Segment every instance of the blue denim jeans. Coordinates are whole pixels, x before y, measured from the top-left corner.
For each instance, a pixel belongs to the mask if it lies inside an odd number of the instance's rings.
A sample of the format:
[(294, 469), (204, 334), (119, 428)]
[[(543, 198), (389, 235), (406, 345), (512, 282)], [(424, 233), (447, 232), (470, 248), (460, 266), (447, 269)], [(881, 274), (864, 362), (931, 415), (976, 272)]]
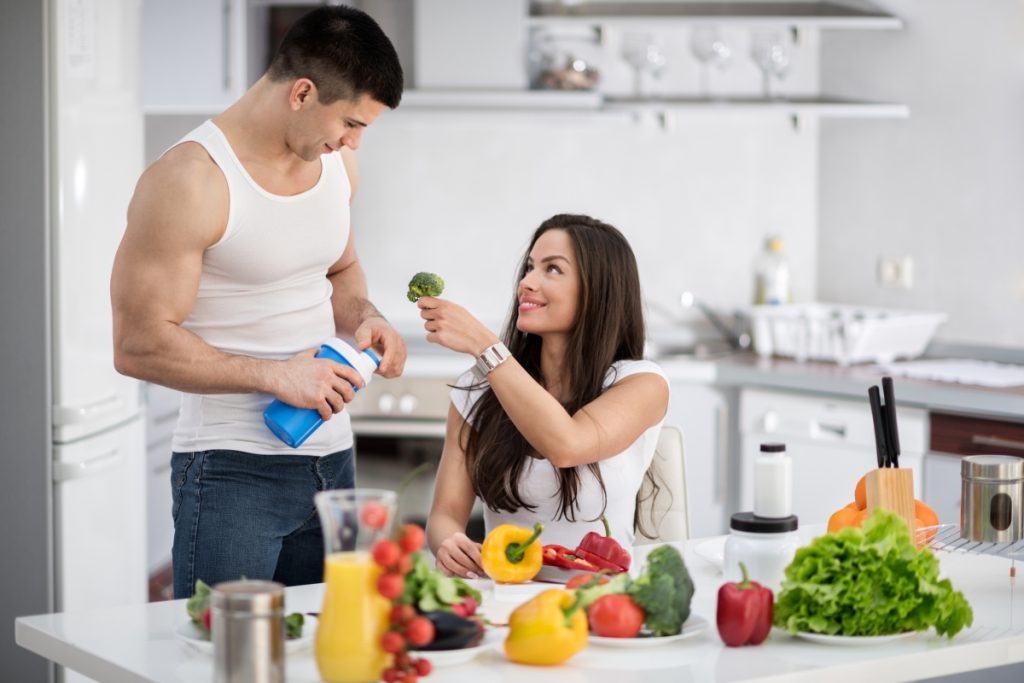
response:
[(354, 454), (352, 448), (326, 456), (258, 455), (235, 451), (217, 450), (173, 454), (171, 472), (173, 502), (174, 538), (172, 554), (174, 591), (175, 598), (191, 597), (197, 578), (209, 584), (241, 578), (275, 580), (289, 586), (322, 581), (323, 542), (319, 520), (313, 501), (313, 495), (322, 490), (354, 487)]

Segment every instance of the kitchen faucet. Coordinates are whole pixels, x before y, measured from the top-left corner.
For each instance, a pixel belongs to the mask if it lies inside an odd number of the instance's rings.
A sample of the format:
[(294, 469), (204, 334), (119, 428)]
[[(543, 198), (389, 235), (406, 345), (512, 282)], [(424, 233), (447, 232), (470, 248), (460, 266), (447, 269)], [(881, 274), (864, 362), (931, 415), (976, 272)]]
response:
[(684, 291), (680, 297), (680, 305), (685, 308), (697, 308), (708, 320), (712, 325), (729, 343), (733, 349), (748, 349), (751, 344), (751, 337), (747, 332), (739, 333), (725, 324), (716, 313), (689, 291)]

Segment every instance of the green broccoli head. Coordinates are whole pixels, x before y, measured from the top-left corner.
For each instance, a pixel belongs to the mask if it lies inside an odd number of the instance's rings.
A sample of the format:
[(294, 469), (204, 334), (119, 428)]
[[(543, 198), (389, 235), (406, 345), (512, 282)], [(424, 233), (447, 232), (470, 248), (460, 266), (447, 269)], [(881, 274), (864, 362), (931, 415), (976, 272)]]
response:
[(442, 292), (444, 288), (444, 282), (442, 278), (434, 273), (426, 272), (419, 272), (414, 275), (409, 283), (407, 297), (411, 302), (415, 302), (420, 298), (424, 296), (439, 296)]
[(683, 624), (689, 616), (694, 589), (694, 584), (679, 552), (671, 546), (665, 545), (654, 550), (647, 556), (647, 566), (644, 574), (631, 584), (627, 592), (644, 611), (646, 627), (656, 636), (674, 635), (680, 632)]

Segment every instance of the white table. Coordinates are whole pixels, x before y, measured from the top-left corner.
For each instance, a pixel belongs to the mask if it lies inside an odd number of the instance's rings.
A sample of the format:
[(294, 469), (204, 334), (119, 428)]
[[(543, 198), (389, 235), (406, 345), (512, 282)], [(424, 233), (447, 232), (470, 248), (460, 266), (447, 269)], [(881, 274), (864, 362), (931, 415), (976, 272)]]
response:
[[(869, 647), (840, 647), (809, 643), (775, 632), (762, 647), (724, 648), (714, 628), (716, 594), (722, 580), (718, 570), (693, 553), (696, 539), (685, 544), (685, 559), (697, 587), (692, 612), (709, 620), (712, 626), (703, 635), (655, 648), (621, 650), (590, 647), (560, 667), (526, 667), (507, 662), (499, 648), (483, 653), (469, 664), (436, 669), (427, 681), (478, 683), (482, 681), (573, 683), (581, 682), (638, 683), (701, 681), (850, 681), (855, 683), (909, 680), (969, 671), (1024, 661), (1024, 596), (1014, 590), (1014, 579), (1010, 579), (1008, 559), (939, 552), (943, 572), (967, 597), (974, 608), (975, 624), (951, 640), (936, 637), (932, 631), (908, 639)], [(184, 600), (82, 612), (24, 617), (16, 619), (16, 641), (22, 647), (104, 683), (192, 683), (212, 680), (212, 660), (176, 640), (172, 631), (186, 619)], [(318, 611), (323, 585), (288, 588), (286, 596), (287, 611)], [(319, 682), (311, 650), (288, 657), (287, 680), (291, 683)]]

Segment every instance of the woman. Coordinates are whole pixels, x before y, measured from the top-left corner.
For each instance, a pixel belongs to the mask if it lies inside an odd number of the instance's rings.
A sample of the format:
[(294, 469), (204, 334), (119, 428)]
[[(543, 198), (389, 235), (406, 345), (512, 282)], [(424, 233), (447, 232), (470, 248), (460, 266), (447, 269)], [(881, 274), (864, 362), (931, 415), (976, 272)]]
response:
[(476, 496), (485, 504), (485, 526), (489, 530), (504, 522), (528, 527), (538, 520), (545, 524), (541, 542), (575, 547), (587, 531), (604, 531), (599, 517), (607, 515), (613, 536), (627, 549), (632, 548), (636, 495), (652, 459), (659, 430), (668, 406), (668, 383), (656, 364), (642, 360), (644, 330), (639, 280), (635, 258), (625, 238), (616, 228), (586, 216), (559, 214), (547, 220), (535, 232), (521, 266), (518, 285), (502, 345), (498, 337), (464, 309), (449, 301), (426, 296), (418, 301), (429, 341), (478, 358), (475, 368), (458, 379), (448, 414), (446, 437), (427, 529), (428, 543), (444, 572), (470, 578), (481, 575), (480, 546), (463, 533)]

